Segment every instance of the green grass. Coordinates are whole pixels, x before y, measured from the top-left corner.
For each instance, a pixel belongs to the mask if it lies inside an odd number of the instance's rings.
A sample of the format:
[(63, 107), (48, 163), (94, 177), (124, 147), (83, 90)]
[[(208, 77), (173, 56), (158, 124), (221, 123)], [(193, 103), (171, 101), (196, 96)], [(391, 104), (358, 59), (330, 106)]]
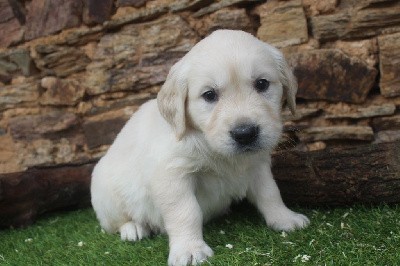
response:
[[(311, 226), (304, 230), (294, 232), (287, 235), (268, 229), (255, 209), (245, 203), (236, 206), (230, 214), (214, 221), (205, 226), (205, 239), (216, 254), (204, 265), (351, 265), (400, 265), (400, 206), (385, 206), (326, 209), (296, 209), (309, 216), (312, 222)], [(0, 231), (0, 265), (159, 265), (166, 265), (168, 250), (168, 244), (166, 235), (157, 236), (134, 243), (121, 242), (118, 236), (102, 233), (91, 208), (71, 212), (53, 213), (42, 218), (34, 225), (25, 229), (13, 229)], [(305, 255), (310, 256), (308, 261), (303, 262)], [(226, 244), (231, 244), (233, 248), (227, 248)]]

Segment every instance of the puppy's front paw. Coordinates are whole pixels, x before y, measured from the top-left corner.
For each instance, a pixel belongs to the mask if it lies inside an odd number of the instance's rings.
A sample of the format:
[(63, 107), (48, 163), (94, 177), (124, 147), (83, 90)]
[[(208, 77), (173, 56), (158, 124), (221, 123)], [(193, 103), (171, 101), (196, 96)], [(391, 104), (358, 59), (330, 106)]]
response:
[(207, 258), (212, 256), (213, 252), (209, 246), (205, 242), (201, 240), (201, 241), (188, 242), (184, 242), (171, 244), (171, 246), (168, 261), (168, 266), (177, 266), (196, 265), (204, 262)]
[(268, 214), (268, 217), (266, 217), (267, 224), (273, 229), (277, 231), (285, 231), (287, 232), (292, 231), (296, 229), (301, 229), (306, 227), (309, 225), (310, 221), (305, 215), (291, 211), (291, 210), (286, 208), (284, 209), (278, 209)]
[(141, 239), (150, 235), (150, 231), (147, 227), (140, 224), (141, 223), (136, 223), (132, 221), (130, 221), (121, 226), (119, 230), (121, 236), (121, 240), (126, 241), (134, 241), (141, 240)]

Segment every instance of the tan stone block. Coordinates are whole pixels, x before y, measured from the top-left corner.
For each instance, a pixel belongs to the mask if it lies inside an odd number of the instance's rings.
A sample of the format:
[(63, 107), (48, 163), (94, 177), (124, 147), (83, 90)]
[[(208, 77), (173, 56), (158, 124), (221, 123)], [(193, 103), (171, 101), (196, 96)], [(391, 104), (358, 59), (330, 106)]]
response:
[(0, 91), (0, 110), (4, 110), (10, 108), (14, 108), (19, 106), (32, 105), (36, 105), (39, 94), (38, 85), (36, 81), (31, 79), (27, 79), (25, 83), (13, 85), (13, 84), (2, 87)]
[(2, 147), (0, 150), (0, 174), (3, 173), (7, 173), (16, 172), (24, 170), (24, 168), (19, 164), (17, 152), (15, 145), (11, 136), (4, 134), (5, 135), (0, 135), (0, 147)]
[(300, 44), (308, 41), (308, 36), (307, 23), (302, 4), (300, 0), (280, 1), (276, 0), (272, 0), (256, 9), (260, 16), (260, 21), (261, 25), (257, 31), (257, 35), (260, 39), (277, 47), (282, 47)]
[(378, 37), (379, 49), (380, 75), (381, 73), (380, 84), (380, 88), (382, 95), (387, 97), (400, 96), (400, 33), (389, 35), (385, 35)]
[(374, 134), (372, 128), (367, 126), (328, 126), (324, 127), (313, 127), (307, 128), (296, 133), (301, 141), (306, 142), (311, 142), (329, 140), (355, 140), (372, 141), (374, 138)]
[(218, 29), (223, 29), (242, 30), (248, 32), (252, 32), (255, 27), (252, 22), (245, 9), (237, 9), (225, 8), (217, 11), (207, 16), (200, 17), (202, 19), (193, 19), (191, 15), (188, 16), (190, 23), (196, 30), (201, 36), (205, 36)]
[(364, 61), (371, 67), (376, 66), (379, 60), (378, 57), (378, 43), (376, 37), (371, 39), (364, 40), (348, 41), (341, 41), (341, 40), (331, 43), (327, 43), (323, 48), (335, 48), (340, 50), (346, 54), (351, 57), (355, 57)]

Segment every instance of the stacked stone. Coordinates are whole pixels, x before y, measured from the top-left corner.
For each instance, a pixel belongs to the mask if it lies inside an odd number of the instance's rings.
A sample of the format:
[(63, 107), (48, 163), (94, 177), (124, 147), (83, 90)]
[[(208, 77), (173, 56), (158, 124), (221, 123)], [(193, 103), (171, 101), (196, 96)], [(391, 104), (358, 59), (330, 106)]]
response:
[(214, 30), (221, 28), (238, 29), (250, 32), (283, 50), (299, 81), (297, 116), (284, 112), (286, 134), (279, 148), (303, 151), (325, 150), (331, 147), (391, 142), (400, 140), (400, 2), (393, 0), (330, 0), (326, 1), (308, 0), (265, 1), (255, 0), (150, 0), (33, 0), (0, 0), (0, 147), (0, 173), (20, 172), (35, 166), (53, 166), (91, 162), (103, 155), (125, 122), (144, 101), (155, 97), (171, 66), (202, 38)]

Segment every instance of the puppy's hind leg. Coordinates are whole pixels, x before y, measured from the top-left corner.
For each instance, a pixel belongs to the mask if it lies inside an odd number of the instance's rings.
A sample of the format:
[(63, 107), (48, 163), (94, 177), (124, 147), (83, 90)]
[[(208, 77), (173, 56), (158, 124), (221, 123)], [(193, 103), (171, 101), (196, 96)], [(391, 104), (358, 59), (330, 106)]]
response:
[(137, 241), (149, 236), (150, 234), (150, 229), (145, 225), (133, 221), (129, 221), (119, 227), (119, 231), (121, 236), (121, 240), (126, 241)]

